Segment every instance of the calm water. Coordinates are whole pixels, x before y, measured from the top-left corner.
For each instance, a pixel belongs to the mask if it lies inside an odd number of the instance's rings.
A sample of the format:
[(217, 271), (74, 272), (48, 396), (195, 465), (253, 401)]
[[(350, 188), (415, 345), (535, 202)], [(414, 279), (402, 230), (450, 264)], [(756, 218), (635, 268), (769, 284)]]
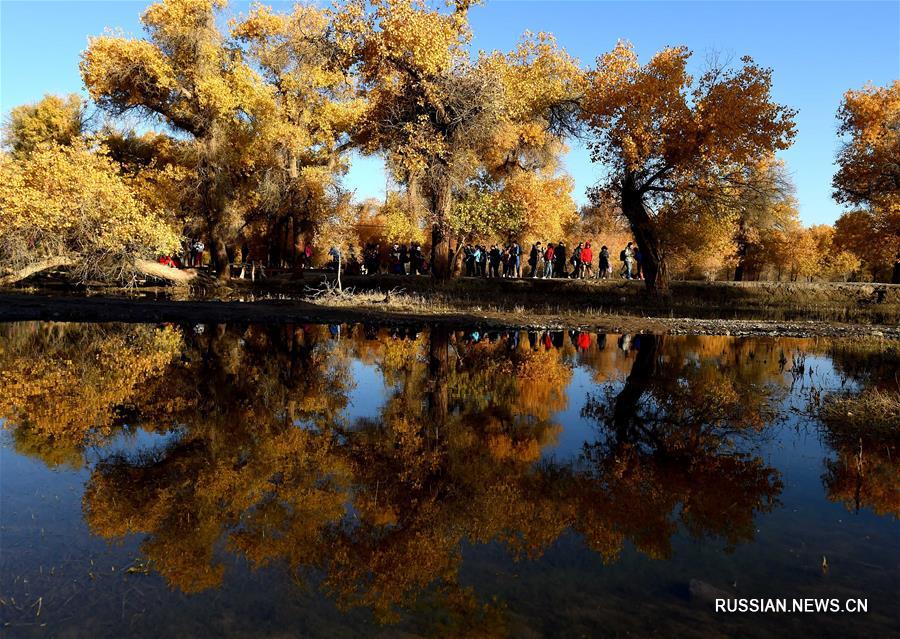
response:
[[(900, 448), (895, 441), (839, 431), (814, 416), (826, 394), (897, 385), (898, 351), (888, 343), (555, 333), (386, 330), (360, 326), (179, 326), (20, 323), (0, 325), (0, 632), (4, 637), (710, 636), (896, 636), (900, 631)], [(867, 598), (867, 614), (724, 614), (712, 609), (715, 596)]]

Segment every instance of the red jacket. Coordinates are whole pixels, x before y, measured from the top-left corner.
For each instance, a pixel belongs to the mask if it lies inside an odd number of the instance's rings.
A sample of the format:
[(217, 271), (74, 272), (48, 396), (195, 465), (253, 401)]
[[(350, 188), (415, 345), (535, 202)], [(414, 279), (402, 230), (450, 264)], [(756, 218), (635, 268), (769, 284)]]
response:
[(554, 256), (554, 249), (555, 248), (551, 247), (547, 249), (544, 257), (546, 262), (550, 262), (553, 260)]
[(581, 250), (581, 260), (583, 263), (590, 264), (592, 261), (593, 256), (591, 246), (587, 246)]

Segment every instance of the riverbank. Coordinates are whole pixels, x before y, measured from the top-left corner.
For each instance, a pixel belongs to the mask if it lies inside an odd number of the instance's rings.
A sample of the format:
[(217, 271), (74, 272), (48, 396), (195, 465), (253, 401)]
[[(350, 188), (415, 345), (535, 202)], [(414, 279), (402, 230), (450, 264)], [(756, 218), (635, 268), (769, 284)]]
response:
[(649, 332), (694, 335), (868, 337), (900, 340), (900, 326), (885, 324), (860, 324), (815, 320), (763, 320), (755, 319), (659, 317), (579, 311), (571, 309), (552, 311), (485, 309), (473, 303), (465, 312), (447, 306), (430, 305), (426, 298), (397, 293), (387, 294), (382, 298), (371, 292), (342, 295), (339, 301), (322, 296), (317, 300), (259, 299), (241, 301), (198, 299), (179, 301), (162, 297), (64, 296), (16, 293), (0, 294), (0, 321), (20, 321), (33, 320), (79, 322), (180, 323), (364, 323), (405, 326), (439, 325), (458, 328), (479, 328), (483, 330), (521, 329), (526, 330), (575, 329), (615, 333)]

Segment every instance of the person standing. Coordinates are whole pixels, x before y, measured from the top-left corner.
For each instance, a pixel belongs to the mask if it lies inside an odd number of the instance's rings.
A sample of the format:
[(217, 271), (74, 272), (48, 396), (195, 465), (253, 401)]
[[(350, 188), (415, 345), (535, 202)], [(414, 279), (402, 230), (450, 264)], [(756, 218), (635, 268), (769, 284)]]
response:
[(635, 248), (634, 255), (634, 260), (636, 269), (635, 276), (636, 279), (642, 280), (644, 279), (642, 271), (642, 258), (641, 253), (639, 248)]
[(629, 241), (625, 249), (622, 250), (620, 257), (624, 264), (622, 276), (626, 279), (631, 280), (633, 271), (634, 253), (633, 242)]
[(411, 274), (416, 275), (422, 273), (424, 270), (424, 256), (421, 249), (421, 246), (417, 241), (414, 245), (411, 260)]
[(535, 278), (537, 274), (537, 267), (542, 250), (541, 247), (541, 242), (533, 243), (530, 253), (528, 263), (530, 267), (530, 277)]
[(521, 263), (522, 249), (518, 242), (514, 241), (511, 248), (511, 254), (513, 270), (513, 275), (516, 279), (521, 277)]
[(407, 265), (409, 262), (409, 254), (408, 249), (405, 243), (400, 246), (400, 253), (399, 262), (400, 266), (398, 274), (407, 275)]
[(592, 273), (592, 266), (593, 254), (590, 241), (587, 241), (581, 253), (581, 277), (583, 280), (585, 276), (591, 277)]
[(203, 260), (203, 255), (205, 248), (203, 241), (198, 238), (193, 244), (193, 249), (195, 257), (195, 262), (191, 265), (196, 267), (202, 266)]
[(553, 243), (549, 243), (546, 251), (544, 254), (545, 269), (544, 267), (544, 279), (551, 278), (553, 277), (553, 269), (555, 257), (555, 248)]
[(609, 252), (607, 247), (604, 244), (601, 248), (598, 259), (598, 279), (607, 279), (611, 268), (609, 260)]
[(489, 253), (490, 271), (489, 276), (493, 278), (500, 278), (500, 272), (499, 268), (501, 263), (502, 257), (500, 249), (497, 245), (492, 245)]
[(566, 259), (567, 253), (565, 243), (561, 240), (556, 246), (554, 250), (555, 274), (559, 277), (568, 277), (568, 271), (567, 269), (568, 265)]
[(571, 260), (573, 265), (573, 278), (578, 279), (580, 275), (581, 271), (581, 260), (583, 248), (583, 245), (580, 241), (573, 251)]

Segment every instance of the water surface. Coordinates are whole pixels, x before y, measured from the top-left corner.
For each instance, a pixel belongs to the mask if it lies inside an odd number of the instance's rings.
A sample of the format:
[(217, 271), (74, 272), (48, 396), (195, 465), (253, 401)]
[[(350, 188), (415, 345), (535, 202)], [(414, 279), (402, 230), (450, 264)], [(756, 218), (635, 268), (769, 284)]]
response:
[[(897, 610), (900, 592), (900, 451), (894, 442), (838, 432), (815, 417), (824, 396), (896, 384), (897, 350), (888, 343), (792, 339), (386, 329), (365, 326), (157, 325), (33, 323), (0, 324), (0, 518), (0, 616), (6, 636), (21, 637), (662, 636), (887, 636), (900, 632)], [(726, 614), (713, 611), (715, 596), (866, 598), (866, 614)]]

